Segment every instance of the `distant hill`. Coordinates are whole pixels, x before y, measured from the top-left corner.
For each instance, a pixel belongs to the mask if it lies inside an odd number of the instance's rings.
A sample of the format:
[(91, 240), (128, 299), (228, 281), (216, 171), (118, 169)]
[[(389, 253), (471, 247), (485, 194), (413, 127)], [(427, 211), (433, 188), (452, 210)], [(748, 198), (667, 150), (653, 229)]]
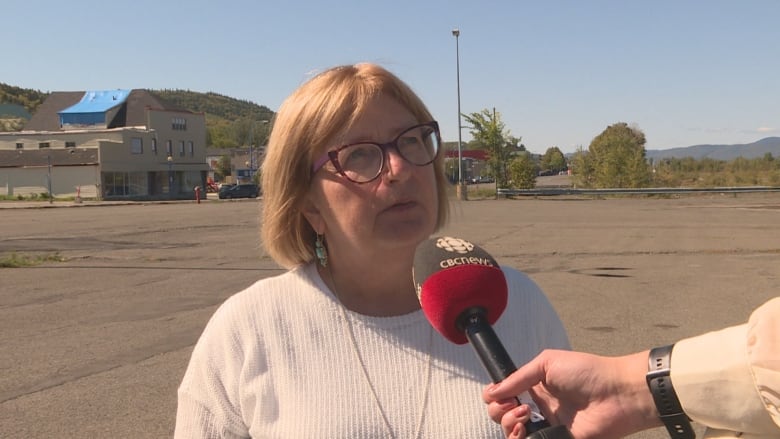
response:
[(233, 122), (243, 118), (249, 118), (255, 120), (271, 120), (274, 112), (267, 107), (245, 100), (237, 99), (211, 92), (204, 93), (185, 90), (166, 90), (148, 90), (175, 106), (191, 111), (204, 113), (208, 116)]
[[(7, 104), (21, 106), (28, 113), (34, 113), (38, 106), (44, 101), (48, 94), (37, 90), (22, 88), (0, 83), (0, 104)], [(0, 117), (8, 118), (11, 117), (22, 117), (13, 115), (0, 114)]]
[(749, 159), (764, 157), (767, 153), (771, 153), (773, 157), (780, 158), (780, 137), (769, 137), (747, 144), (718, 145), (706, 144), (662, 150), (646, 150), (646, 157), (655, 160), (666, 158), (683, 158), (690, 157), (697, 160), (708, 158), (715, 160), (730, 161), (738, 157)]

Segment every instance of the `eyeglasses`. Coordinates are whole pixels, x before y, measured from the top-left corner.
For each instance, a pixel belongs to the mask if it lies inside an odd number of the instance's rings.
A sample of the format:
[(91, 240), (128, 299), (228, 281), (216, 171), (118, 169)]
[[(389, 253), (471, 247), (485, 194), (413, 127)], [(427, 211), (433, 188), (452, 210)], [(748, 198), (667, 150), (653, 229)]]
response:
[(344, 145), (322, 155), (312, 166), (312, 175), (318, 171), (330, 161), (338, 173), (355, 183), (361, 184), (370, 182), (378, 178), (384, 168), (385, 158), (385, 151), (390, 148), (394, 148), (405, 161), (417, 166), (425, 166), (433, 162), (436, 158), (440, 149), (441, 141), (438, 123), (434, 121), (413, 126), (400, 133), (393, 141), (382, 144), (374, 142), (362, 142)]

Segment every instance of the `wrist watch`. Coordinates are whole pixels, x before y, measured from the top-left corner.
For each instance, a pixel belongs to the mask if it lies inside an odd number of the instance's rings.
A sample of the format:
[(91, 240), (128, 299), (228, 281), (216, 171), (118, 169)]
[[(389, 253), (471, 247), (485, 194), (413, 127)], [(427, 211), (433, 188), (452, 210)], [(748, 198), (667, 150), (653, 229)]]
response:
[(660, 419), (668, 431), (671, 438), (676, 439), (694, 439), (695, 435), (689, 419), (683, 410), (670, 378), (671, 355), (674, 344), (665, 346), (653, 348), (650, 352), (648, 360), (648, 371), (646, 375), (646, 380), (656, 406)]

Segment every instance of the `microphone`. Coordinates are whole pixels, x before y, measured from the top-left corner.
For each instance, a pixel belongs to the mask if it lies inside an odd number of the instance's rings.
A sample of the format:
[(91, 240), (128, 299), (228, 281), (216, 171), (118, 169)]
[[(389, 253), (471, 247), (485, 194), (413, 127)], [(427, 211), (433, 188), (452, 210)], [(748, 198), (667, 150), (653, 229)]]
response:
[[(457, 344), (470, 343), (494, 383), (500, 382), (516, 370), (514, 363), (491, 326), (499, 319), (507, 304), (508, 288), (503, 272), (494, 258), (481, 248), (466, 240), (450, 237), (435, 237), (418, 244), (415, 254), (413, 268), (413, 277), (418, 298), (424, 313), (433, 327), (448, 340)], [(540, 413), (534, 402), (529, 397), (527, 402), (532, 408), (531, 418), (525, 426), (529, 439), (573, 439), (568, 429), (563, 425), (552, 427)]]

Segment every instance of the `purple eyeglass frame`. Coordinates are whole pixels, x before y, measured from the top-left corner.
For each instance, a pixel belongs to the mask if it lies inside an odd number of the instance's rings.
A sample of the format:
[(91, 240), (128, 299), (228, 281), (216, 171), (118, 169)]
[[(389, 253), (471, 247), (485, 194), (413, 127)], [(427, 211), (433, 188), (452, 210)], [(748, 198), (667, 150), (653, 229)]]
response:
[[(407, 132), (416, 128), (427, 126), (433, 128), (439, 146), (442, 144), (438, 121), (431, 121), (425, 123), (417, 124), (403, 130), (399, 135), (389, 142), (382, 143), (367, 141), (356, 142), (339, 146), (338, 148), (330, 150), (326, 152), (316, 160), (312, 166), (311, 173), (313, 175), (323, 167), (329, 161), (333, 164), (338, 173), (353, 183), (360, 184), (368, 183), (376, 179), (381, 173), (381, 169), (373, 179), (363, 182), (357, 182), (348, 177), (342, 169), (338, 159), (338, 153), (345, 148), (358, 144), (373, 144), (379, 147), (384, 151), (391, 147), (396, 149), (401, 157), (405, 159), (398, 148), (397, 143), (400, 138)], [(436, 153), (431, 161), (423, 165), (414, 165), (419, 166), (426, 166), (434, 161), (442, 148), (438, 147)]]

